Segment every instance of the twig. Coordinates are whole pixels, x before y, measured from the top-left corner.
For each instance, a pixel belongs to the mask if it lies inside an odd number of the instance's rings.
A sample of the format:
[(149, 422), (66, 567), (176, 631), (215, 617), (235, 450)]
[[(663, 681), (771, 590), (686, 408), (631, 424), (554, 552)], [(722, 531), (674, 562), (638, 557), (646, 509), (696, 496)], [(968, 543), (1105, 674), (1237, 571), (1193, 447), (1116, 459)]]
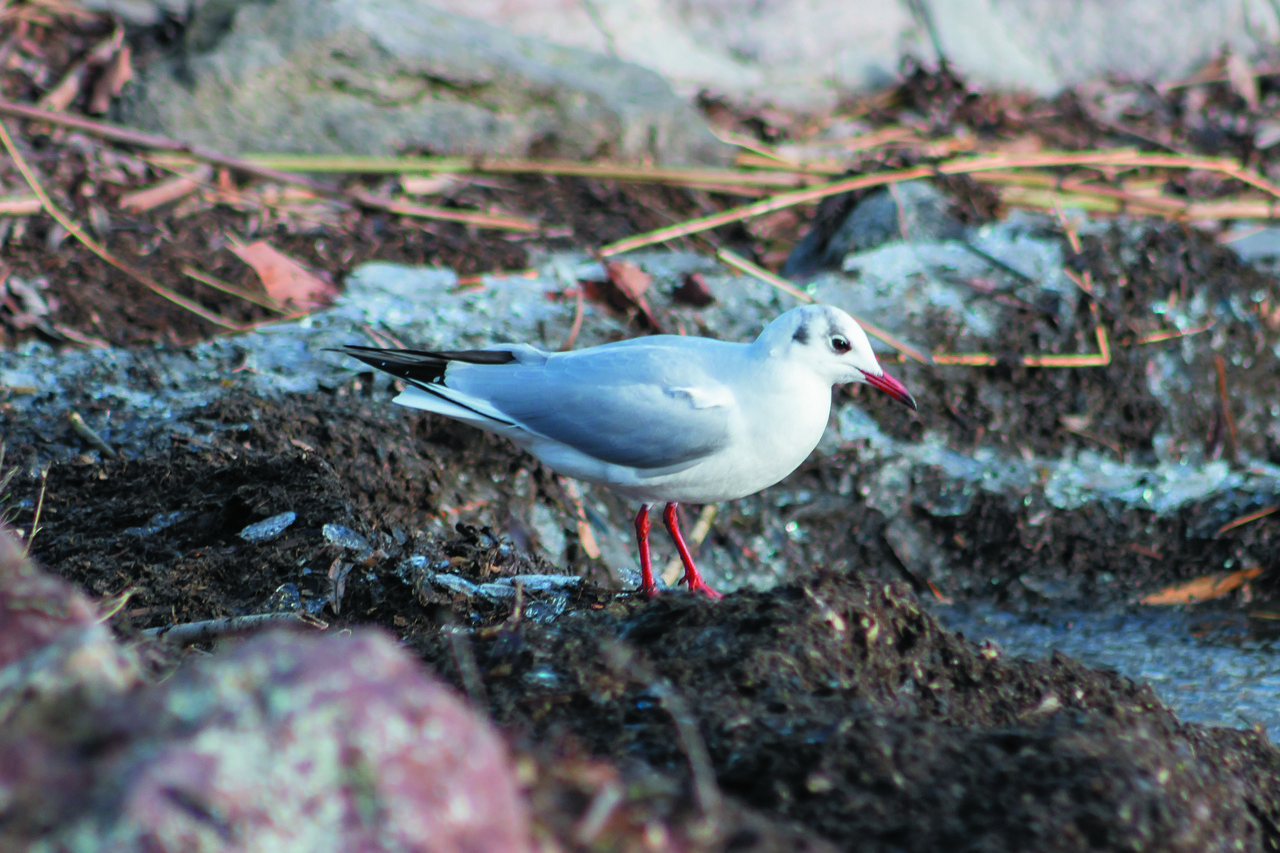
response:
[(1204, 332), (1213, 327), (1215, 321), (1211, 319), (1205, 323), (1192, 329), (1154, 332), (1140, 337), (1127, 345), (1144, 345), (1171, 340)]
[(1238, 460), (1238, 441), (1236, 423), (1230, 406), (1224, 358), (1219, 354), (1215, 354), (1214, 360), (1217, 377), (1217, 385), (1222, 414), (1228, 429), (1228, 450), (1230, 462), (1234, 465)]
[(1280, 510), (1280, 505), (1272, 505), (1237, 518), (1225, 524), (1218, 530), (1216, 535), (1220, 536), (1226, 532), (1270, 515)]
[(115, 597), (104, 601), (97, 620), (99, 622), (107, 622), (119, 612), (135, 594), (135, 588), (127, 588)]
[(712, 129), (712, 133), (722, 142), (746, 150), (759, 157), (764, 158), (784, 169), (788, 164), (787, 158), (755, 139), (746, 135)]
[(925, 167), (877, 173), (844, 180), (794, 192), (781, 194), (754, 204), (733, 208), (714, 215), (688, 221), (677, 225), (638, 235), (601, 247), (600, 255), (608, 256), (702, 232), (727, 224), (835, 195), (884, 184), (928, 177), (934, 175), (934, 169)]
[[(1099, 349), (1098, 354), (1056, 355), (1026, 355), (1019, 358), (1015, 362), (1029, 367), (1077, 368), (1106, 366), (1110, 364), (1111, 356), (1109, 337), (1098, 316), (1096, 303), (1090, 304), (1095, 320), (1095, 334)], [(959, 354), (933, 353), (932, 358), (936, 364), (968, 366), (995, 366), (1001, 362), (1000, 357), (989, 353), (965, 353)]]
[(582, 549), (590, 559), (598, 559), (601, 555), (600, 549), (587, 518), (581, 492), (576, 482), (572, 479), (564, 477), (559, 477), (577, 516), (577, 530), (579, 538), (579, 543)]
[(246, 159), (228, 156), (217, 151), (170, 138), (138, 131), (84, 118), (75, 115), (52, 112), (5, 100), (0, 100), (0, 114), (71, 128), (102, 138), (151, 150), (173, 152), (274, 182), (305, 186), (325, 195), (333, 195), (336, 191), (320, 183), (301, 176), (263, 166)]
[(109, 458), (117, 458), (118, 452), (112, 447), (85, 422), (77, 411), (69, 411), (67, 417), (73, 431), (93, 447), (97, 449)]
[(785, 279), (757, 265), (733, 251), (722, 248), (717, 250), (717, 259), (729, 266), (761, 280), (770, 285), (805, 303), (811, 303), (815, 302), (814, 296), (796, 287)]
[(497, 270), (489, 272), (457, 277), (456, 282), (457, 289), (467, 289), (483, 287), (486, 278), (496, 279), (517, 278), (528, 280), (537, 280), (540, 271), (533, 269), (523, 270)]
[(538, 231), (538, 225), (530, 220), (513, 216), (494, 216), (481, 213), (430, 206), (394, 199), (384, 199), (365, 192), (350, 190), (347, 194), (354, 200), (368, 207), (379, 208), (402, 215), (468, 224), (480, 228), (526, 232)]
[(182, 646), (213, 641), (276, 623), (296, 622), (322, 631), (328, 627), (327, 623), (304, 612), (275, 612), (222, 618), (145, 629), (140, 633), (154, 639), (164, 639)]
[(181, 271), (189, 277), (217, 290), (239, 298), (279, 314), (287, 314), (290, 312), (280, 305), (268, 295), (253, 293), (216, 277), (198, 270), (190, 266), (184, 266)]
[(571, 350), (581, 330), (585, 308), (583, 287), (579, 284), (576, 288), (576, 301), (574, 318), (570, 329), (563, 343), (559, 348), (560, 353)]
[[(543, 161), (501, 158), (469, 157), (402, 157), (332, 156), (320, 157), (290, 154), (252, 154), (246, 160), (255, 164), (303, 172), (329, 172), (373, 174), (426, 172), (437, 173), (537, 174), (679, 185), (700, 184), (711, 186), (803, 187), (814, 183), (815, 177), (804, 173), (766, 172), (746, 172), (730, 169), (637, 166), (617, 163), (586, 163), (574, 161)], [(777, 169), (779, 162), (772, 159), (772, 168)]]
[(361, 190), (335, 188), (300, 175), (268, 167), (249, 159), (229, 156), (218, 151), (166, 137), (136, 131), (71, 115), (47, 111), (0, 99), (0, 113), (75, 129), (99, 137), (156, 151), (167, 151), (228, 168), (251, 176), (278, 183), (305, 187), (322, 196), (349, 200), (368, 207), (409, 215), (464, 221), (475, 224), (484, 223), (481, 227), (504, 228), (523, 231), (536, 230), (536, 225), (513, 217), (496, 217), (429, 207), (375, 196)]
[(1068, 431), (1106, 447), (1115, 453), (1122, 462), (1124, 458), (1124, 453), (1122, 447), (1118, 444), (1088, 430), (1074, 427), (1064, 423), (1063, 427)]
[(40, 478), (41, 484), (30, 530), (26, 538), (23, 554), (24, 558), (29, 556), (35, 535), (40, 531), (39, 522), (47, 489), (47, 478), (49, 469), (45, 467), (40, 470)]

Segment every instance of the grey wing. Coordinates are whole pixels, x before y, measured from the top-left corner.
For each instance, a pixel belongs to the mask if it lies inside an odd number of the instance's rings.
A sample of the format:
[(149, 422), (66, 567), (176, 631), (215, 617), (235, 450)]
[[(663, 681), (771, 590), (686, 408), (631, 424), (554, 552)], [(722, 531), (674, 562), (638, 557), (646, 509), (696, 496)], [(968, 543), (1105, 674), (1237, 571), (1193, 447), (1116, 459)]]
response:
[(737, 405), (729, 388), (710, 377), (692, 353), (655, 347), (617, 347), (553, 355), (540, 364), (512, 365), (496, 370), (461, 365), (451, 368), (445, 384), (468, 396), (485, 400), (521, 427), (606, 462), (643, 469), (683, 468), (723, 448), (728, 443), (731, 421)]

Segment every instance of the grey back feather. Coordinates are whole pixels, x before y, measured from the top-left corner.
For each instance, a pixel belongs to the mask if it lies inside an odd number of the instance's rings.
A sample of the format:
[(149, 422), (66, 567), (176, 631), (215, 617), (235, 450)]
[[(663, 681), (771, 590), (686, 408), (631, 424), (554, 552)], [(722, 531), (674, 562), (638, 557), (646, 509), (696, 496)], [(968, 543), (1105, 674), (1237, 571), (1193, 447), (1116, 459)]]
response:
[(621, 342), (584, 351), (548, 355), (545, 361), (530, 358), (498, 367), (460, 363), (451, 364), (443, 382), (447, 388), (488, 403), (523, 428), (607, 462), (642, 469), (670, 469), (690, 465), (726, 446), (732, 418), (737, 417), (736, 405), (702, 405), (699, 392), (720, 390), (722, 382), (707, 371), (704, 357), (720, 347), (744, 347), (705, 339), (676, 338), (677, 346), (668, 346), (661, 336)]

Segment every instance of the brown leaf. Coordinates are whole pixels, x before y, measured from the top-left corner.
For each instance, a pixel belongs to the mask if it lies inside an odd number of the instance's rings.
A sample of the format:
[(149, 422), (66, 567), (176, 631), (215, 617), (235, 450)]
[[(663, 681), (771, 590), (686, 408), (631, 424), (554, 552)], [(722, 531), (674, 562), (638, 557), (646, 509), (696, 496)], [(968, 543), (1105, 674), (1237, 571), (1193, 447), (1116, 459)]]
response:
[(1248, 61), (1243, 55), (1233, 51), (1226, 56), (1226, 71), (1232, 90), (1244, 100), (1250, 112), (1257, 112), (1259, 104), (1259, 91), (1257, 79)]
[(268, 294), (278, 303), (283, 305), (290, 301), (300, 309), (311, 311), (329, 305), (337, 293), (336, 287), (308, 270), (296, 261), (279, 252), (264, 241), (260, 241), (247, 245), (234, 245), (230, 247), (237, 256), (255, 269)]
[(609, 281), (621, 296), (640, 310), (650, 327), (656, 331), (661, 331), (661, 326), (648, 304), (644, 295), (652, 280), (652, 276), (646, 273), (633, 263), (623, 261), (605, 262), (605, 269)]
[(636, 265), (625, 261), (605, 263), (605, 269), (610, 281), (625, 295), (632, 301), (637, 303), (642, 299), (652, 280), (652, 276), (646, 273)]
[(86, 63), (80, 62), (70, 69), (56, 86), (45, 94), (37, 104), (40, 108), (56, 112), (64, 111), (75, 99), (78, 94), (86, 72)]
[(704, 278), (701, 273), (689, 273), (685, 278), (681, 286), (674, 291), (673, 299), (677, 302), (699, 308), (707, 307), (715, 302), (715, 297), (708, 288)]
[(131, 50), (129, 45), (122, 45), (114, 54), (103, 72), (95, 83), (88, 107), (89, 114), (99, 115), (105, 113), (108, 109), (112, 98), (119, 96), (123, 88), (134, 76), (131, 61)]
[(1175, 605), (1188, 604), (1220, 598), (1243, 585), (1249, 580), (1258, 576), (1263, 570), (1259, 567), (1239, 571), (1223, 576), (1219, 575), (1203, 576), (1184, 583), (1171, 586), (1141, 599), (1141, 603), (1149, 605)]

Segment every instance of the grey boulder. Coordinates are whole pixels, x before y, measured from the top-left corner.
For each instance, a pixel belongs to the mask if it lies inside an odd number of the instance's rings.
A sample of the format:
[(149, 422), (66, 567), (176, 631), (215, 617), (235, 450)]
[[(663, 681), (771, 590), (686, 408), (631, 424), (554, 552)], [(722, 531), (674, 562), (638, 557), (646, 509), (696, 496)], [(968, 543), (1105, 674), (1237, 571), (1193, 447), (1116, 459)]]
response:
[(199, 8), (189, 26), (185, 55), (152, 64), (123, 110), (124, 119), (142, 127), (226, 151), (387, 155), (410, 149), (440, 154), (648, 160), (664, 163), (725, 163), (731, 151), (659, 75), (643, 67), (580, 49), (559, 47), (411, 0), (276, 0), (258, 3), (208, 3)]

